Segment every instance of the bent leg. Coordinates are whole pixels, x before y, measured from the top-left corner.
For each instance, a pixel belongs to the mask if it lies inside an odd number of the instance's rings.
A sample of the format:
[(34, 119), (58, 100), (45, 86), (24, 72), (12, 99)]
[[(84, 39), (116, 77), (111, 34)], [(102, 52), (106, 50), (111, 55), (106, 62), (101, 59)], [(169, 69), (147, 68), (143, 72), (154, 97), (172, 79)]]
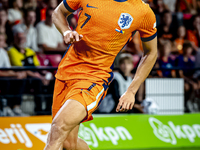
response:
[(46, 146), (44, 149), (45, 150), (62, 150), (65, 139), (67, 139), (71, 131), (78, 125), (79, 125), (82, 120), (86, 117), (87, 113), (85, 107), (79, 102), (75, 100), (67, 100), (65, 103), (58, 112), (54, 118), (51, 127), (51, 129), (49, 133)]
[(67, 138), (64, 143), (63, 147), (67, 150), (89, 150), (89, 148), (86, 142), (80, 138), (78, 138), (78, 134), (79, 126), (78, 124), (69, 134)]

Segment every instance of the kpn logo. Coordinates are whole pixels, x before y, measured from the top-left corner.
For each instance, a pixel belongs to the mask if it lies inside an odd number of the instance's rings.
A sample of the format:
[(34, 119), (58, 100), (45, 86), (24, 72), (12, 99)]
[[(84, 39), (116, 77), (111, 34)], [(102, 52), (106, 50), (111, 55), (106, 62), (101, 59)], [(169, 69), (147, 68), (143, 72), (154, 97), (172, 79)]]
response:
[(97, 127), (94, 123), (90, 123), (89, 126), (90, 127), (85, 127), (82, 123), (80, 126), (79, 133), (79, 137), (86, 141), (89, 146), (98, 147), (99, 145), (99, 141), (106, 141), (111, 142), (112, 145), (118, 145), (118, 141), (120, 140), (124, 141), (128, 140), (132, 140), (132, 137), (128, 130), (124, 127), (122, 126), (112, 127), (106, 126), (108, 127)]
[(195, 124), (191, 125), (191, 126), (186, 124), (180, 125), (176, 125), (171, 121), (169, 121), (167, 125), (164, 124), (159, 120), (153, 117), (150, 117), (149, 120), (149, 122), (152, 128), (153, 128), (153, 132), (157, 138), (163, 141), (163, 142), (170, 143), (174, 145), (178, 144), (177, 139), (187, 139), (192, 143), (194, 143), (196, 138), (199, 138), (200, 140), (200, 124)]

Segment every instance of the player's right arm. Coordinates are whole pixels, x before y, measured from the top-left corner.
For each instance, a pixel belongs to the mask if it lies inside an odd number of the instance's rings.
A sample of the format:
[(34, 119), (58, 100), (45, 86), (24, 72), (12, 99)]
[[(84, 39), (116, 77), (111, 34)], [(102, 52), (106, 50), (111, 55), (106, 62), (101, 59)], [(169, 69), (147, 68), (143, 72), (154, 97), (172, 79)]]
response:
[(54, 11), (52, 15), (52, 20), (56, 27), (59, 31), (64, 37), (64, 40), (66, 44), (68, 44), (80, 41), (81, 40), (83, 36), (78, 34), (76, 31), (71, 31), (70, 26), (69, 28), (69, 24), (66, 19), (66, 18), (71, 12), (67, 10), (63, 3), (64, 2), (61, 2)]

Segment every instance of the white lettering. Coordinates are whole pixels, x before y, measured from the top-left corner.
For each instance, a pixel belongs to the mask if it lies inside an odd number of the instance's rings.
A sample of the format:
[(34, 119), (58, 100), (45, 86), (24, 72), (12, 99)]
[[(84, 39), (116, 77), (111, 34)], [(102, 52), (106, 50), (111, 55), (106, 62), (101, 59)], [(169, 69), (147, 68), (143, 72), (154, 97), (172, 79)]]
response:
[[(122, 140), (126, 140), (126, 137), (127, 137), (127, 139), (132, 140), (132, 137), (131, 134), (128, 131), (127, 129), (121, 126), (116, 127), (116, 131), (118, 132), (119, 135), (119, 134)], [(125, 136), (127, 136), (125, 137)]]
[(195, 133), (189, 125), (183, 125), (182, 128), (185, 133), (190, 141), (191, 142), (193, 143), (195, 140), (193, 139), (197, 136), (196, 135)]
[(109, 139), (103, 132), (103, 128), (101, 127), (97, 128), (94, 123), (91, 123), (90, 125), (93, 130), (96, 134), (100, 141), (104, 141), (103, 140), (109, 141)]
[(29, 148), (33, 146), (31, 145), (33, 145), (31, 141), (24, 130), (22, 129), (20, 124), (18, 124), (16, 125), (22, 135), (26, 142), (25, 144), (27, 148), (28, 146)]
[(198, 124), (194, 124), (193, 127), (194, 130), (199, 138), (200, 138), (200, 125)]
[(20, 143), (24, 143), (25, 142), (18, 130), (16, 129), (14, 124), (9, 125), (12, 127), (14, 132), (18, 139), (19, 139)]
[(182, 138), (186, 138), (186, 136), (181, 130), (181, 126), (179, 125), (176, 126), (172, 123), (174, 122), (169, 121), (168, 123), (169, 125), (172, 129), (176, 135), (179, 139)]
[(17, 142), (13, 135), (14, 134), (13, 130), (9, 128), (5, 128), (5, 130), (12, 143), (17, 143)]
[(98, 147), (98, 142), (96, 138), (96, 137), (91, 129), (87, 127), (84, 127), (85, 135), (84, 137), (83, 137), (86, 142), (88, 145), (92, 145), (94, 147)]
[(111, 141), (114, 145), (117, 145), (119, 143), (117, 142), (119, 139), (119, 137), (116, 131), (111, 127), (105, 127), (104, 129), (105, 131), (109, 137)]
[(7, 144), (11, 142), (10, 141), (7, 137), (6, 133), (1, 129), (0, 130), (0, 142), (5, 143), (3, 144)]

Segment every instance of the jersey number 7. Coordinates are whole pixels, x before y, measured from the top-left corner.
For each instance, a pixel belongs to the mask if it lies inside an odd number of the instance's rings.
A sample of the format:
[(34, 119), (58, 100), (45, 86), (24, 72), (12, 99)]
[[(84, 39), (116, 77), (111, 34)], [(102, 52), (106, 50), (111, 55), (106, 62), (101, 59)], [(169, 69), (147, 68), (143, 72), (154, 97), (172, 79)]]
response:
[(91, 16), (89, 14), (85, 13), (85, 15), (87, 18), (83, 24), (82, 24), (81, 28), (83, 28), (84, 25), (85, 27), (85, 25), (91, 18)]

